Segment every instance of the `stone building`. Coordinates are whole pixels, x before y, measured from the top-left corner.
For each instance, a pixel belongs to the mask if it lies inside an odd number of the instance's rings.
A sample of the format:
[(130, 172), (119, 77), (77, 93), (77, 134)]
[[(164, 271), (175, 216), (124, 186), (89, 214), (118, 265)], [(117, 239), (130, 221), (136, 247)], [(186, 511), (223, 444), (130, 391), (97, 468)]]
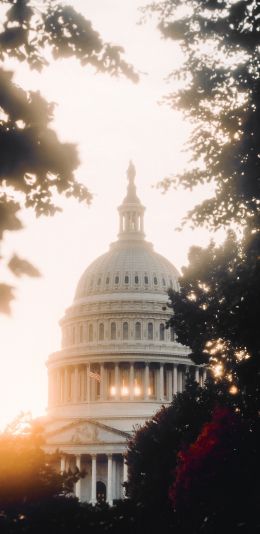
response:
[(162, 404), (166, 405), (171, 402), (173, 394), (185, 388), (185, 372), (189, 369), (201, 384), (204, 379), (204, 370), (194, 366), (188, 356), (190, 350), (177, 342), (172, 331), (164, 326), (171, 313), (167, 305), (167, 287), (178, 289), (178, 273), (175, 267), (164, 257), (154, 252), (152, 244), (145, 241), (144, 228), (144, 209), (136, 193), (134, 166), (130, 163), (128, 171), (128, 183), (127, 194), (119, 209), (119, 229), (118, 240), (110, 245), (110, 250), (98, 258), (85, 270), (78, 284), (72, 305), (67, 309), (61, 322), (62, 336), (62, 349), (50, 355), (48, 362), (49, 391), (48, 412), (45, 425), (46, 430), (47, 450), (52, 451), (59, 449), (62, 453), (61, 470), (77, 467), (84, 470), (87, 475), (76, 484), (75, 491), (80, 500), (94, 503), (98, 500), (105, 500), (111, 504), (113, 500), (123, 498), (123, 483), (127, 478), (127, 470), (124, 458), (127, 440), (131, 434), (134, 426), (142, 424), (156, 412)]

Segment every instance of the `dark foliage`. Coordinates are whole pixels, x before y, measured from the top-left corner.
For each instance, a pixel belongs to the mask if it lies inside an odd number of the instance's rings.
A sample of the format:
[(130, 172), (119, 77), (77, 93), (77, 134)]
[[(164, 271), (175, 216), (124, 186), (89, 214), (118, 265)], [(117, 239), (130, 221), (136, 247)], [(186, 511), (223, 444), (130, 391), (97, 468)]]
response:
[[(79, 164), (78, 154), (75, 145), (60, 142), (55, 131), (49, 126), (53, 116), (54, 106), (43, 98), (39, 92), (25, 91), (13, 83), (13, 74), (5, 69), (5, 61), (11, 58), (26, 62), (33, 69), (41, 70), (48, 65), (46, 58), (51, 52), (53, 59), (74, 57), (83, 65), (89, 65), (99, 72), (105, 72), (113, 76), (123, 75), (136, 82), (138, 77), (131, 65), (123, 61), (123, 48), (103, 42), (99, 34), (93, 30), (91, 23), (69, 6), (64, 6), (55, 0), (49, 0), (39, 3), (27, 0), (0, 0), (0, 4), (6, 7), (5, 18), (0, 29), (0, 112), (0, 240), (6, 231), (19, 230), (22, 226), (18, 213), (21, 207), (33, 208), (37, 216), (42, 215), (52, 215), (59, 209), (54, 200), (56, 193), (74, 197), (81, 201), (90, 203), (91, 195), (87, 188), (76, 181), (74, 173)], [(11, 286), (0, 284), (0, 311), (9, 311), (13, 294)], [(14, 274), (36, 275), (36, 270), (27, 264), (26, 269), (11, 269)]]
[[(260, 167), (260, 53), (260, 5), (256, 0), (241, 0), (233, 2), (226, 0), (167, 0), (153, 3), (150, 9), (159, 14), (161, 31), (166, 38), (177, 40), (182, 48), (185, 59), (181, 72), (174, 72), (173, 77), (178, 78), (182, 88), (167, 97), (169, 104), (183, 111), (186, 116), (194, 122), (194, 129), (190, 141), (193, 166), (180, 176), (168, 177), (162, 184), (167, 188), (172, 184), (191, 189), (198, 184), (211, 182), (215, 183), (215, 195), (194, 208), (185, 219), (195, 225), (206, 225), (213, 230), (234, 224), (240, 226), (243, 237), (237, 241), (231, 233), (223, 246), (217, 247), (212, 244), (205, 250), (194, 248), (190, 251), (189, 266), (183, 270), (181, 295), (170, 293), (174, 314), (172, 321), (180, 341), (192, 347), (192, 356), (195, 362), (220, 363), (226, 372), (231, 372), (243, 390), (252, 399), (257, 398), (256, 409), (259, 405), (259, 347), (257, 318), (259, 314), (259, 267), (260, 249), (259, 245)], [(250, 359), (240, 358), (244, 354), (250, 355)]]
[(253, 424), (243, 420), (239, 414), (227, 408), (222, 408), (215, 409), (211, 421), (204, 425), (197, 439), (188, 449), (184, 449), (179, 452), (175, 480), (169, 492), (169, 496), (175, 511), (175, 524), (177, 532), (190, 534), (202, 532), (206, 534), (212, 534), (219, 531), (243, 533), (257, 532), (260, 526), (258, 509), (259, 495), (259, 487), (258, 483), (259, 469), (258, 451), (259, 445), (259, 422)]
[(247, 400), (247, 406), (249, 410), (258, 411), (260, 396), (259, 385), (260, 363), (260, 346), (258, 330), (258, 326), (260, 311), (259, 307), (260, 297), (259, 293), (260, 279), (258, 251), (259, 247), (259, 238), (258, 234), (249, 235), (248, 239), (244, 238), (242, 244), (238, 242), (231, 231), (225, 243), (218, 247), (211, 244), (205, 250), (194, 246), (189, 252), (189, 265), (183, 269), (180, 293), (170, 291), (170, 299), (174, 314), (170, 321), (177, 335), (179, 341), (190, 346), (192, 351), (192, 359), (197, 363), (211, 363), (213, 367), (219, 366), (222, 375), (229, 375), (232, 380), (240, 389)]
[(212, 413), (216, 405), (231, 404), (238, 401), (229, 395), (225, 387), (217, 385), (210, 379), (202, 389), (197, 383), (189, 379), (185, 391), (174, 396), (172, 404), (168, 407), (163, 407), (142, 427), (136, 431), (128, 446), (127, 459), (129, 474), (129, 479), (127, 485), (127, 495), (146, 510), (146, 514), (154, 516), (152, 521), (168, 523), (172, 520), (168, 497), (168, 491), (172, 481), (172, 473), (176, 466), (177, 455), (180, 449), (189, 445), (197, 438), (203, 424), (211, 419)]
[(241, 0), (233, 2), (226, 0), (166, 0), (158, 3), (154, 2), (150, 8), (160, 16), (160, 30), (165, 37), (179, 41), (184, 53), (185, 60), (181, 70), (172, 73), (173, 77), (183, 82), (181, 89), (167, 97), (168, 102), (179, 109), (194, 122), (195, 126), (190, 142), (194, 167), (182, 175), (166, 179), (164, 184), (167, 188), (172, 184), (181, 185), (190, 189), (198, 184), (214, 181), (216, 188), (216, 195), (195, 208), (188, 216), (195, 224), (205, 223), (214, 228), (235, 222), (241, 224), (250, 223), (251, 228), (258, 224), (259, 208), (259, 186), (260, 164), (259, 154), (260, 138), (260, 79), (259, 74), (260, 58), (259, 54), (260, 36), (260, 5), (256, 0)]

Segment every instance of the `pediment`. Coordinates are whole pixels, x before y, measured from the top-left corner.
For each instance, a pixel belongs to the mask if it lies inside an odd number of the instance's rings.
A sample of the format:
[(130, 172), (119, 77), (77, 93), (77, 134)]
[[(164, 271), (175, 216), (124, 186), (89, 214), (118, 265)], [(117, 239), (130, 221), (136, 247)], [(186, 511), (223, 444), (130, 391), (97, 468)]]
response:
[(48, 432), (47, 430), (45, 434), (47, 444), (72, 444), (79, 445), (105, 443), (124, 443), (129, 436), (128, 433), (103, 424), (95, 420), (84, 419), (84, 420), (73, 421), (62, 425), (60, 421), (57, 421), (57, 428), (53, 430), (53, 423), (52, 426), (52, 430)]

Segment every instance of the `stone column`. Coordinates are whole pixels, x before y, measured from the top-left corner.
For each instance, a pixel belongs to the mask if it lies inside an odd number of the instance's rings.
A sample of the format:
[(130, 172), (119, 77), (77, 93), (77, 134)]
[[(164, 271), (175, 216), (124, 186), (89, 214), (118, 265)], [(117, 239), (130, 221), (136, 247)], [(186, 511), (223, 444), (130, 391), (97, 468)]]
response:
[(78, 385), (79, 387), (79, 371), (78, 366), (75, 366), (74, 373), (74, 380), (73, 397), (73, 401), (76, 403), (78, 400), (78, 396), (79, 390)]
[(64, 401), (67, 402), (68, 402), (69, 398), (68, 393), (68, 367), (65, 367), (64, 374)]
[(207, 378), (207, 371), (205, 367), (203, 370), (203, 385), (204, 385)]
[(159, 398), (162, 402), (164, 399), (164, 364), (162, 363), (160, 363), (159, 376)]
[(197, 365), (195, 368), (195, 380), (198, 384), (200, 383), (199, 372), (199, 368)]
[(167, 376), (168, 394), (168, 398), (171, 402), (172, 401), (173, 391), (173, 377), (172, 368), (167, 371)]
[(120, 390), (119, 392), (120, 387), (119, 376), (119, 367), (118, 363), (115, 363), (115, 400), (119, 400), (120, 394)]
[(177, 394), (178, 390), (178, 368), (177, 364), (174, 364), (173, 369), (173, 394)]
[(91, 397), (90, 394), (90, 364), (88, 363), (86, 367), (87, 367), (86, 387), (87, 391), (86, 394), (87, 392), (86, 398), (87, 396), (87, 402), (90, 402)]
[[(79, 478), (75, 485), (75, 494), (78, 499), (81, 500), (81, 478)], [(80, 472), (81, 469), (81, 455), (76, 455), (76, 466)]]
[(105, 398), (105, 374), (104, 363), (101, 363), (100, 366), (100, 399), (102, 402)]
[(61, 382), (60, 369), (57, 369), (56, 374), (57, 372), (57, 381), (56, 398), (56, 404), (60, 404), (61, 402)]
[(133, 400), (134, 398), (134, 365), (131, 361), (130, 365), (129, 380), (129, 386), (130, 392), (129, 390), (130, 396), (130, 400)]
[(145, 364), (144, 377), (144, 398), (145, 400), (149, 400), (149, 391), (148, 393), (149, 387), (149, 363), (146, 362)]
[(127, 482), (128, 480), (128, 465), (127, 465), (125, 456), (123, 456), (123, 482)]
[(92, 505), (95, 505), (97, 501), (96, 500), (96, 456), (94, 453), (92, 456), (92, 462), (91, 481), (91, 501)]
[(178, 392), (182, 393), (183, 389), (183, 370), (181, 365), (178, 369)]
[(107, 480), (107, 500), (108, 504), (112, 506), (113, 502), (112, 489), (113, 484), (112, 473), (112, 454), (109, 454), (107, 455), (108, 459)]
[(62, 455), (60, 461), (60, 470), (61, 474), (65, 472), (66, 470), (66, 459), (65, 455)]
[[(127, 482), (128, 480), (128, 465), (127, 465), (125, 456), (123, 456), (123, 483)], [(123, 494), (126, 499), (126, 490), (127, 489), (123, 488)]]

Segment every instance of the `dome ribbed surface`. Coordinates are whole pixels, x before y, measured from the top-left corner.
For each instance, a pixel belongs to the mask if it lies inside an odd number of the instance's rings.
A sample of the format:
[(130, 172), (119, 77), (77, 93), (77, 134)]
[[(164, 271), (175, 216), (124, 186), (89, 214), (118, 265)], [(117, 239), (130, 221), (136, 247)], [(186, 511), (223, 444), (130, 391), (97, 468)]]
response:
[(111, 245), (111, 249), (106, 253), (96, 259), (85, 271), (81, 277), (76, 290), (75, 301), (94, 294), (111, 293), (117, 291), (141, 292), (145, 291), (150, 292), (161, 292), (165, 293), (169, 287), (178, 289), (178, 278), (179, 274), (176, 268), (165, 258), (161, 255), (153, 251), (152, 246), (145, 241), (139, 243), (133, 242), (121, 242), (119, 241)]

